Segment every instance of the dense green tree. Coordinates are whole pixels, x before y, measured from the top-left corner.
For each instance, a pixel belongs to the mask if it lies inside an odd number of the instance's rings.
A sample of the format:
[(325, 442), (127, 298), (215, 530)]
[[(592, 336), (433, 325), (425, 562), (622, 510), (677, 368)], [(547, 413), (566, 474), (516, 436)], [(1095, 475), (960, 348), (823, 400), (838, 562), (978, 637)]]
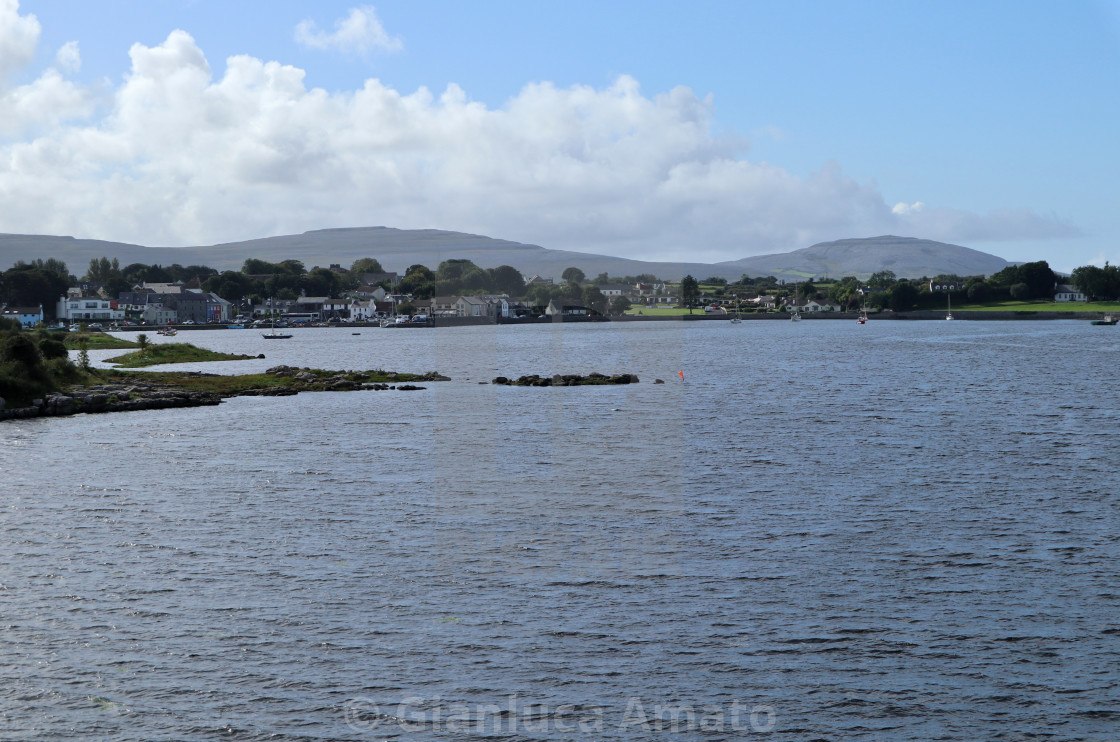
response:
[(466, 271), (460, 276), (459, 281), (462, 291), (467, 292), (485, 292), (490, 288), (491, 282), (490, 273), (476, 267)]
[(214, 293), (228, 301), (235, 302), (245, 298), (253, 288), (253, 282), (243, 272), (225, 271), (219, 275), (208, 278), (202, 284), (203, 290)]
[(525, 298), (526, 302), (535, 307), (546, 307), (552, 299), (565, 296), (564, 287), (551, 284), (539, 283), (535, 283), (528, 287), (525, 293)]
[(481, 270), (473, 261), (465, 259), (450, 259), (441, 262), (437, 268), (435, 278), (441, 280), (452, 281), (461, 279), (465, 274)]
[(600, 314), (605, 314), (608, 307), (608, 299), (602, 293), (598, 286), (593, 284), (589, 284), (583, 287), (583, 291), (582, 298), (584, 305)]
[(862, 300), (862, 296), (858, 293), (861, 283), (855, 276), (845, 276), (831, 285), (828, 289), (827, 296), (830, 301), (844, 308), (854, 307), (858, 307)]
[(583, 282), (585, 279), (585, 275), (583, 271), (575, 267), (567, 267), (562, 273), (562, 278), (565, 282), (578, 284)]
[(895, 273), (889, 270), (883, 270), (872, 274), (868, 280), (868, 286), (875, 288), (889, 288), (895, 284), (897, 280)]
[(681, 282), (680, 290), (682, 303), (689, 309), (689, 313), (692, 314), (692, 309), (700, 295), (699, 285), (696, 279), (690, 275), (686, 275)]
[(201, 282), (208, 278), (219, 274), (218, 270), (212, 267), (203, 265), (192, 265), (177, 269), (181, 272), (184, 282), (197, 277)]
[[(1027, 288), (1027, 299), (1052, 298), (1056, 277), (1046, 261), (1036, 261), (1019, 265), (1008, 266), (990, 277), (988, 281), (991, 286), (1008, 290), (1016, 284), (1025, 284)], [(1021, 288), (1017, 293), (1023, 294)]]
[(264, 282), (264, 291), (269, 296), (288, 300), (298, 297), (301, 286), (301, 277), (296, 275), (285, 273), (277, 273), (270, 276)]
[(890, 308), (896, 311), (903, 311), (912, 309), (915, 307), (919, 294), (918, 290), (911, 282), (903, 280), (895, 283), (887, 292), (887, 300)]
[(12, 265), (12, 270), (37, 270), (49, 273), (66, 282), (68, 285), (76, 283), (77, 279), (69, 273), (66, 265), (63, 261), (53, 258), (39, 258), (28, 261), (19, 260)]
[(92, 282), (107, 282), (111, 279), (121, 277), (121, 273), (119, 261), (115, 256), (111, 261), (106, 255), (99, 258), (91, 258), (85, 279)]
[(384, 272), (383, 267), (377, 259), (370, 257), (356, 259), (350, 266), (350, 272), (355, 274), (370, 273), (380, 273)]
[(300, 278), (300, 288), (309, 296), (331, 297), (336, 295), (339, 282), (338, 274), (326, 268), (315, 267)]
[(1013, 284), (1009, 287), (1009, 291), (1011, 298), (1020, 301), (1031, 299), (1031, 293), (1030, 286), (1026, 283), (1021, 282)]
[(1078, 290), (1089, 298), (1114, 299), (1120, 296), (1120, 267), (1111, 266), (1107, 261), (1103, 268), (1091, 265), (1078, 267), (1072, 272), (1070, 280), (1076, 286)]
[(122, 270), (123, 277), (130, 282), (134, 284), (143, 282), (150, 283), (170, 283), (175, 280), (171, 272), (156, 264), (151, 265), (139, 264), (133, 264)]
[(42, 306), (46, 317), (54, 317), (58, 300), (65, 295), (70, 284), (69, 277), (63, 277), (55, 271), (25, 263), (17, 263), (14, 267), (0, 274), (0, 304), (6, 303), (13, 306), (30, 307)]
[(525, 282), (520, 271), (508, 265), (502, 265), (489, 270), (490, 278), (490, 286), (494, 293), (507, 294), (513, 297), (521, 297), (525, 291)]
[(610, 309), (613, 314), (620, 315), (624, 314), (631, 309), (632, 303), (630, 299), (623, 295), (618, 295), (613, 298), (610, 303)]
[(990, 291), (987, 285), (982, 279), (978, 281), (971, 281), (966, 284), (966, 295), (970, 303), (982, 303), (986, 301), (990, 295)]
[(122, 292), (131, 291), (133, 284), (120, 276), (109, 279), (105, 285), (105, 293), (112, 299), (117, 299)]
[(278, 263), (278, 267), (284, 272), (289, 274), (301, 276), (307, 272), (303, 262), (296, 259), (287, 259)]
[(819, 294), (817, 287), (810, 281), (801, 282), (795, 286), (795, 295), (799, 298), (806, 301), (817, 298)]
[(428, 299), (435, 295), (435, 274), (428, 268), (421, 264), (414, 264), (408, 268), (404, 277), (396, 289), (401, 293), (411, 294), (418, 299)]
[(278, 265), (254, 258), (247, 258), (242, 265), (241, 272), (250, 275), (259, 275), (274, 274), (284, 272)]
[(1021, 282), (1027, 285), (1030, 299), (1052, 299), (1056, 282), (1056, 276), (1045, 260), (1021, 264), (1019, 268), (1019, 277)]
[(32, 399), (57, 388), (34, 340), (31, 333), (21, 332), (18, 323), (5, 321), (0, 324), (0, 396), (12, 407), (26, 406)]
[(45, 360), (68, 358), (68, 351), (64, 343), (60, 340), (49, 337), (46, 337), (38, 340), (38, 345), (41, 356)]

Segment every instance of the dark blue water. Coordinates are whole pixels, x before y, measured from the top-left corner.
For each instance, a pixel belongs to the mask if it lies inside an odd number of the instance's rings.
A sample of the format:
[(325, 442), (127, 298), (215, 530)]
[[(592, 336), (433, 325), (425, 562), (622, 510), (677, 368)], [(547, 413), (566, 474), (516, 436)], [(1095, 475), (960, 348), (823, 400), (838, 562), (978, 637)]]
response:
[[(302, 330), (282, 345), (248, 331), (192, 332), (196, 344), (270, 357), (221, 367), (229, 372), (281, 364), (444, 372), (455, 379), (420, 392), (361, 392), (228, 400), (221, 407), (10, 422), (0, 425), (0, 739), (323, 740), (441, 739), (1111, 740), (1120, 728), (1120, 616), (1117, 447), (1119, 333), (1080, 322), (849, 322), (661, 324), (384, 331)], [(498, 374), (636, 372), (643, 383), (630, 387), (510, 388), (479, 384)]]

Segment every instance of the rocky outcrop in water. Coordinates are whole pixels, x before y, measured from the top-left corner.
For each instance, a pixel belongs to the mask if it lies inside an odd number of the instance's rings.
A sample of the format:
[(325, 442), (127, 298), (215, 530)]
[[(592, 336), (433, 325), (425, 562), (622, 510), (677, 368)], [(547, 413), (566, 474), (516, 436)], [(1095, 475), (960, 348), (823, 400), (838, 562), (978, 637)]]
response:
[(638, 376), (631, 374), (618, 374), (610, 376), (594, 372), (585, 376), (574, 374), (557, 374), (550, 377), (543, 377), (536, 375), (526, 375), (513, 380), (503, 376), (496, 377), (491, 383), (498, 385), (547, 387), (553, 386), (615, 385), (639, 383)]
[[(289, 378), (294, 382), (283, 386), (262, 386), (218, 393), (177, 388), (172, 385), (130, 381), (126, 383), (104, 384), (49, 394), (25, 407), (5, 410), (5, 401), (0, 397), (0, 421), (65, 415), (218, 405), (224, 397), (241, 396), (292, 396), (304, 391), (412, 391), (426, 389), (409, 383), (385, 383), (397, 381), (443, 381), (449, 378), (436, 372), (429, 372), (421, 376), (391, 372), (344, 372), (277, 366), (265, 372), (270, 375)], [(214, 376), (198, 372), (188, 372), (187, 376)]]
[(0, 409), (0, 420), (31, 418), (49, 416), (63, 416), (81, 413), (99, 413), (193, 407), (219, 404), (221, 399), (218, 395), (207, 392), (179, 390), (138, 383), (124, 385), (110, 384), (94, 386), (65, 393), (51, 393), (40, 399), (34, 399), (29, 407), (10, 409)]

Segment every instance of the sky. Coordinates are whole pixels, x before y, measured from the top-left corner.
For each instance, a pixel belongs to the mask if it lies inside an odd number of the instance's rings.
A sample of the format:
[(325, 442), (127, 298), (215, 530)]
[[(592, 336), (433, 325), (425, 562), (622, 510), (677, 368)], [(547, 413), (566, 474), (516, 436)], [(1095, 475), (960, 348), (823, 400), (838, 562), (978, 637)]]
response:
[(314, 0), (0, 0), (0, 232), (66, 235), (158, 246), (205, 245), (327, 228), (371, 226), (462, 231), (548, 247), (647, 260), (721, 261), (798, 249), (826, 240), (893, 234), (962, 244), (1013, 261), (1047, 260), (1056, 270), (1120, 260), (1120, 0), (895, 2), (800, 0), (663, 1), (383, 0), (374, 4)]

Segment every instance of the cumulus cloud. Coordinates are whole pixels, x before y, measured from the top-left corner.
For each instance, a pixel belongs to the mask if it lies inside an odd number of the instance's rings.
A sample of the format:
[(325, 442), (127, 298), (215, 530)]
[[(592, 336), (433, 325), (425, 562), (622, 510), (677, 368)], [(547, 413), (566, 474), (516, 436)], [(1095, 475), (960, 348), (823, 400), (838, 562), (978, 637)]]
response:
[(71, 41), (63, 45), (56, 54), (56, 66), (61, 70), (67, 72), (76, 72), (80, 70), (81, 66), (81, 59), (79, 45), (77, 41)]
[(363, 6), (359, 8), (353, 8), (345, 18), (336, 21), (335, 30), (331, 33), (319, 30), (317, 25), (312, 19), (305, 19), (298, 24), (295, 30), (295, 38), (298, 43), (308, 48), (364, 54), (375, 49), (390, 52), (398, 51), (403, 48), (403, 43), (399, 38), (391, 36), (384, 28), (372, 6)]
[[(0, 136), (14, 136), (42, 128), (51, 129), (60, 123), (88, 115), (93, 106), (93, 94), (64, 79), (60, 71), (72, 71), (81, 64), (76, 41), (62, 46), (56, 58), (57, 67), (46, 70), (30, 84), (12, 86), (6, 83), (24, 69), (33, 57), (40, 32), (40, 25), (33, 15), (20, 15), (17, 0), (0, 0)], [(0, 172), (3, 172), (4, 161), (0, 158)]]
[(917, 234), (929, 239), (959, 243), (1072, 238), (1082, 236), (1081, 231), (1074, 225), (1055, 216), (1044, 216), (1028, 209), (995, 209), (983, 214), (948, 208), (928, 209), (923, 208), (894, 212), (900, 216), (899, 223), (910, 234)]
[(34, 15), (19, 15), (19, 0), (0, 0), (0, 90), (15, 72), (22, 70), (33, 57), (41, 30), (40, 24)]
[(175, 30), (158, 46), (133, 45), (129, 74), (104, 100), (74, 86), (53, 70), (1, 97), (0, 135), (0, 231), (75, 235), (156, 245), (210, 244), (329, 227), (378, 225), (456, 230), (560, 248), (646, 259), (729, 260), (755, 254), (792, 250), (824, 239), (894, 233), (958, 241), (1069, 232), (1068, 226), (1026, 211), (981, 215), (938, 209), (891, 209), (875, 188), (855, 181), (833, 162), (807, 177), (743, 158), (747, 142), (712, 133), (713, 101), (682, 87), (651, 96), (634, 79), (624, 75), (605, 88), (530, 83), (500, 108), (485, 107), (453, 83), (437, 95), (424, 88), (405, 94), (371, 78), (358, 90), (336, 94), (307, 86), (300, 68), (236, 55), (216, 74), (190, 34)]

